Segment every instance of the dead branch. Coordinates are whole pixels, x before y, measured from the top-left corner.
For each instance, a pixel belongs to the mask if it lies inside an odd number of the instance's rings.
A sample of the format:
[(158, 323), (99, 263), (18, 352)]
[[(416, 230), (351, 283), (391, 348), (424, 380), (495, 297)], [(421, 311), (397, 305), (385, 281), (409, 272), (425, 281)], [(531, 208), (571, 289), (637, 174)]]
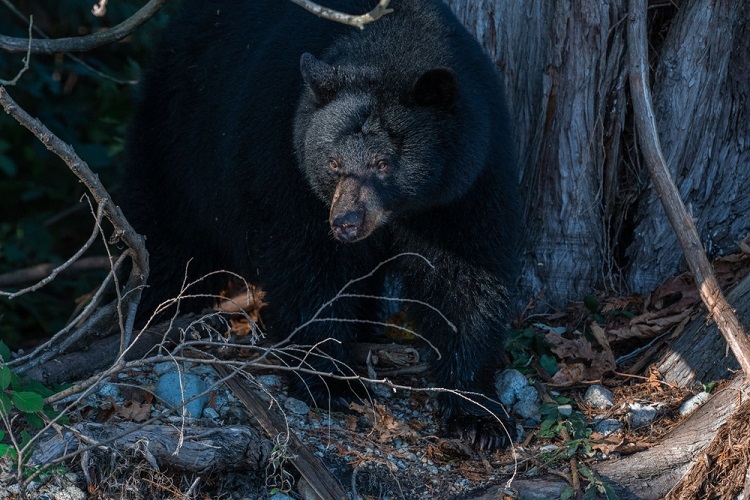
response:
[(702, 299), (708, 311), (709, 317), (714, 319), (744, 372), (750, 375), (750, 342), (733, 310), (726, 300), (719, 286), (700, 239), (693, 220), (687, 212), (667, 168), (659, 140), (649, 86), (649, 73), (647, 53), (646, 17), (647, 7), (647, 0), (630, 0), (629, 9), (628, 46), (630, 61), (630, 87), (639, 140), (645, 161), (668, 218), (678, 238), (688, 265), (694, 277)]
[(294, 3), (319, 17), (329, 20), (357, 27), (362, 30), (365, 25), (372, 22), (393, 11), (387, 7), (391, 0), (380, 0), (377, 6), (367, 13), (360, 15), (350, 15), (321, 6), (308, 0), (290, 0)]
[(123, 295), (123, 300), (118, 302), (118, 310), (121, 320), (121, 332), (127, 339), (127, 333), (131, 331), (135, 316), (135, 310), (140, 299), (141, 289), (146, 283), (148, 275), (148, 254), (146, 250), (144, 238), (133, 229), (120, 210), (113, 202), (110, 196), (98, 178), (75, 152), (72, 147), (61, 140), (37, 119), (32, 117), (15, 103), (4, 87), (0, 86), (0, 103), (5, 111), (31, 132), (51, 151), (61, 158), (69, 168), (82, 182), (92, 194), (97, 204), (103, 207), (104, 214), (115, 228), (114, 239), (123, 241), (129, 248), (128, 252), (132, 258), (132, 268)]
[(35, 39), (31, 42), (26, 38), (19, 38), (0, 35), (0, 49), (13, 53), (22, 53), (28, 50), (34, 54), (48, 54), (87, 51), (122, 40), (155, 15), (163, 6), (167, 0), (150, 0), (148, 3), (127, 19), (114, 27), (85, 36), (71, 37), (55, 39)]
[(29, 462), (41, 466), (57, 461), (71, 452), (79, 449), (81, 444), (107, 443), (106, 447), (120, 451), (133, 450), (156, 462), (151, 464), (162, 468), (171, 468), (199, 474), (205, 474), (217, 471), (254, 470), (265, 467), (270, 453), (270, 441), (259, 436), (252, 428), (241, 426), (210, 428), (192, 426), (181, 430), (171, 425), (145, 425), (129, 422), (103, 424), (81, 423), (62, 433), (54, 433), (38, 444)]
[(60, 275), (75, 274), (90, 271), (110, 270), (111, 266), (109, 258), (102, 256), (96, 256), (94, 257), (84, 257), (72, 263), (63, 269), (50, 263), (39, 264), (26, 268), (6, 273), (0, 274), (0, 288), (20, 286), (39, 281), (45, 278), (59, 270)]
[(248, 410), (258, 421), (268, 435), (275, 438), (278, 434), (288, 435), (289, 454), (297, 456), (292, 463), (315, 491), (321, 498), (340, 499), (348, 498), (346, 492), (338, 481), (300, 440), (297, 436), (291, 433), (281, 418), (271, 411), (266, 410), (267, 406), (253, 391), (247, 389), (237, 377), (230, 377), (231, 373), (228, 367), (216, 364), (215, 369), (235, 395), (241, 400)]

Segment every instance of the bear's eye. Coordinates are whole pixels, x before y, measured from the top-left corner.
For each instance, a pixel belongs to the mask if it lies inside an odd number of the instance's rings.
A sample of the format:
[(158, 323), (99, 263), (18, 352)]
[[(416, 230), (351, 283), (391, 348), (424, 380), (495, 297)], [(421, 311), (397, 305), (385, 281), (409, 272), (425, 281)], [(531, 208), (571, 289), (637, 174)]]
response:
[(334, 158), (330, 158), (328, 161), (328, 167), (332, 170), (338, 170), (340, 167), (340, 165), (338, 161)]
[(390, 164), (385, 160), (379, 160), (376, 165), (377, 170), (380, 172), (385, 172), (389, 170), (390, 168)]

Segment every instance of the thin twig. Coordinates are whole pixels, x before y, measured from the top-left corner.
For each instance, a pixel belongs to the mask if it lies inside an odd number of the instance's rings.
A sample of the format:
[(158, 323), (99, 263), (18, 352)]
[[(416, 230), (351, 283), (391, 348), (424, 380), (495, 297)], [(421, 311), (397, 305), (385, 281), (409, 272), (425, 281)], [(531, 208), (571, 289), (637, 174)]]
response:
[(352, 15), (348, 14), (321, 6), (309, 0), (290, 0), (294, 3), (300, 6), (306, 10), (322, 18), (344, 24), (350, 25), (364, 30), (365, 25), (375, 21), (384, 15), (394, 11), (388, 7), (390, 0), (380, 0), (377, 6), (367, 13), (360, 15)]
[[(120, 210), (114, 203), (99, 179), (76, 153), (71, 146), (62, 141), (37, 119), (33, 118), (12, 99), (4, 87), (0, 85), (0, 103), (6, 112), (31, 132), (51, 151), (63, 160), (68, 167), (81, 181), (85, 185), (104, 214), (115, 228), (114, 240), (121, 240), (130, 248), (123, 254), (132, 257), (132, 267), (123, 298), (127, 318), (119, 324), (132, 325), (134, 321), (135, 307), (140, 300), (141, 290), (148, 278), (148, 255), (145, 245), (145, 239), (133, 229)], [(118, 312), (121, 305), (118, 300)]]

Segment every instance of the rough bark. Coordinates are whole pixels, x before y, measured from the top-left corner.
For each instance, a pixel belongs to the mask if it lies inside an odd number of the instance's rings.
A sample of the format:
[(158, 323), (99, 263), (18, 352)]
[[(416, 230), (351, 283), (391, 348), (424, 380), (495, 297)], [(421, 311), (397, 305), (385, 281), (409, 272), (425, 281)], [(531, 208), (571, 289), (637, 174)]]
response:
[[(714, 254), (736, 250), (735, 241), (742, 239), (750, 230), (750, 121), (750, 5), (742, 0), (691, 0), (683, 3), (670, 28), (662, 50), (654, 77), (654, 105), (658, 129), (667, 163), (683, 200), (689, 205), (707, 250)], [(676, 273), (681, 264), (681, 251), (675, 233), (671, 231), (658, 198), (651, 185), (639, 209), (639, 217), (630, 251), (632, 264), (627, 273), (627, 281), (632, 290), (647, 293), (666, 278)]]
[(632, 104), (639, 143), (652, 180), (672, 229), (677, 238), (703, 302), (710, 316), (717, 324), (733, 354), (745, 373), (750, 373), (750, 342), (734, 311), (728, 304), (705, 252), (693, 220), (688, 213), (668, 170), (657, 131), (648, 76), (646, 22), (647, 0), (629, 0), (628, 38), (629, 76)]
[(74, 426), (77, 436), (69, 431), (54, 433), (40, 443), (30, 460), (31, 464), (48, 465), (57, 461), (80, 448), (95, 442), (119, 451), (136, 450), (155, 467), (162, 467), (203, 474), (219, 471), (262, 469), (267, 464), (271, 449), (271, 442), (257, 435), (255, 431), (248, 427), (231, 426), (214, 428), (204, 428), (192, 426), (181, 429), (171, 425), (142, 425), (130, 422), (99, 424), (84, 423)]
[[(521, 289), (524, 299), (543, 291), (544, 305), (560, 306), (595, 289), (610, 288), (647, 293), (681, 267), (681, 250), (637, 155), (621, 138), (632, 122), (625, 91), (624, 50), (625, 6), (622, 0), (558, 2), (518, 2), (446, 0), (495, 61), (505, 81), (510, 109), (516, 127), (522, 186), (526, 200)], [(699, 232), (710, 255), (735, 249), (735, 242), (750, 232), (750, 147), (750, 16), (750, 7), (741, 0), (688, 0), (675, 4), (679, 9), (659, 50), (654, 82), (654, 105), (666, 159), (682, 197), (696, 219)], [(631, 222), (630, 210), (638, 214)]]
[(510, 109), (515, 121), (522, 187), (526, 201), (526, 232), (523, 243), (522, 289), (525, 297), (543, 292), (543, 302), (549, 305), (559, 305), (571, 299), (580, 299), (602, 281), (610, 266), (608, 233), (616, 186), (616, 174), (619, 161), (619, 138), (624, 122), (624, 25), (620, 22), (625, 13), (622, 1), (577, 0), (573, 2), (501, 2), (494, 0), (472, 2), (448, 1), (459, 17), (477, 36), (498, 65), (505, 80)]
[[(665, 350), (655, 364), (665, 381), (685, 386), (698, 382), (705, 382), (729, 378), (732, 372), (740, 368), (733, 355), (727, 349), (726, 344), (715, 323), (707, 321), (705, 317), (691, 322), (680, 335)], [(745, 325), (750, 324), (750, 276), (746, 276), (727, 296), (727, 300), (735, 307), (739, 320)]]

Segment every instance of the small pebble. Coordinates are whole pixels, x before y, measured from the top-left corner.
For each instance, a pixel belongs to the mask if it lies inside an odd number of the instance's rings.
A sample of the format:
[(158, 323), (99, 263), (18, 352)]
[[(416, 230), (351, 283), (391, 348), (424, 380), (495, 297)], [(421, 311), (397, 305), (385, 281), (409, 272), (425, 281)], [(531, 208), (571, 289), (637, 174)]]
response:
[(622, 429), (624, 425), (619, 421), (615, 419), (604, 419), (597, 422), (594, 427), (594, 431), (605, 436), (609, 435)]
[(202, 412), (203, 417), (216, 421), (220, 418), (219, 414), (214, 409), (210, 407), (207, 407), (203, 409), (203, 414)]
[(119, 386), (115, 384), (107, 383), (102, 385), (98, 391), (98, 394), (102, 397), (106, 398), (107, 397), (111, 397), (116, 399), (120, 397), (120, 393)]
[(655, 407), (643, 405), (639, 403), (633, 403), (629, 405), (630, 407), (630, 413), (629, 413), (631, 428), (637, 428), (642, 427), (650, 424), (655, 419), (657, 411)]
[(269, 389), (280, 389), (283, 385), (281, 377), (277, 375), (273, 374), (265, 374), (263, 375), (259, 375), (255, 377), (254, 381), (264, 388)]
[(290, 397), (285, 400), (283, 404), (284, 408), (294, 414), (299, 415), (307, 415), (309, 412), (309, 406), (304, 402), (295, 398)]
[(585, 400), (593, 407), (597, 409), (603, 410), (614, 406), (614, 400), (612, 392), (600, 385), (594, 384), (588, 388), (584, 396)]

